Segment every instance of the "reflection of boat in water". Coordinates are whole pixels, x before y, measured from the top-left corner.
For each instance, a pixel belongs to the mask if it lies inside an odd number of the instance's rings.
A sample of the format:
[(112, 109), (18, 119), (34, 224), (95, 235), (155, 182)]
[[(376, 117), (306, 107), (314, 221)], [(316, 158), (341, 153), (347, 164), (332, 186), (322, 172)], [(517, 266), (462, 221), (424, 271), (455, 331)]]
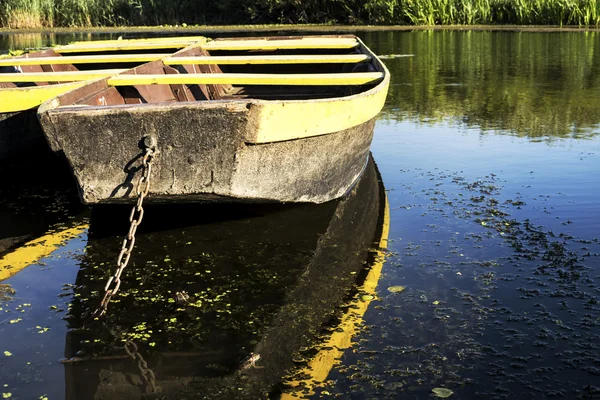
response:
[[(342, 303), (352, 298), (355, 286), (365, 276), (365, 266), (373, 256), (373, 247), (381, 235), (386, 197), (374, 165), (371, 160), (362, 178), (349, 194), (340, 200), (319, 205), (220, 205), (180, 208), (176, 215), (163, 208), (160, 215), (168, 215), (168, 222), (150, 219), (158, 213), (148, 208), (144, 226), (147, 232), (138, 234), (137, 250), (124, 274), (124, 284), (102, 322), (93, 322), (81, 330), (83, 322), (98, 303), (112, 263), (113, 250), (120, 246), (120, 238), (110, 235), (111, 227), (107, 222), (115, 209), (96, 210), (92, 217), (89, 240), (76, 283), (75, 297), (67, 319), (71, 327), (66, 345), (67, 398), (141, 398), (148, 388), (137, 365), (123, 350), (123, 341), (131, 341), (137, 345), (155, 378), (150, 378), (161, 390), (161, 398), (261, 398), (281, 391), (283, 378), (289, 371), (302, 366), (324, 325), (343, 314)], [(240, 365), (240, 360), (253, 355), (256, 361), (251, 358)]]
[(0, 175), (2, 179), (0, 190), (0, 282), (55, 250), (62, 242), (79, 234), (85, 229), (77, 218), (68, 218), (80, 211), (81, 207), (74, 192), (63, 161), (50, 154), (37, 156), (35, 164), (29, 160), (15, 161), (9, 164), (4, 163), (0, 165)]

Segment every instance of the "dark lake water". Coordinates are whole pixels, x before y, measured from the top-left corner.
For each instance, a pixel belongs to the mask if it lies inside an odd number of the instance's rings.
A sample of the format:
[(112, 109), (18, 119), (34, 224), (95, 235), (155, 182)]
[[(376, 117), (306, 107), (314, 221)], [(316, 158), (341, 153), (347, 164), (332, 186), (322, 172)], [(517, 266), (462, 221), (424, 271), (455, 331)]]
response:
[[(380, 55), (411, 54), (384, 60), (393, 75), (390, 93), (377, 124), (372, 150), (374, 160), (348, 198), (322, 205), (162, 207), (148, 209), (122, 289), (103, 323), (86, 321), (112, 271), (127, 226), (128, 208), (82, 208), (64, 165), (50, 157), (0, 167), (0, 394), (10, 399), (142, 398), (155, 382), (162, 391), (145, 398), (390, 398), (429, 399), (452, 392), (449, 398), (526, 399), (600, 399), (600, 36), (599, 32), (562, 33), (423, 31), (360, 33), (367, 45)], [(104, 38), (111, 35), (22, 35), (0, 35), (0, 50)], [(144, 380), (136, 363), (123, 350), (123, 342), (135, 343), (156, 378)], [(262, 356), (253, 367), (243, 361), (253, 353)], [(13, 276), (6, 267), (25, 267)]]

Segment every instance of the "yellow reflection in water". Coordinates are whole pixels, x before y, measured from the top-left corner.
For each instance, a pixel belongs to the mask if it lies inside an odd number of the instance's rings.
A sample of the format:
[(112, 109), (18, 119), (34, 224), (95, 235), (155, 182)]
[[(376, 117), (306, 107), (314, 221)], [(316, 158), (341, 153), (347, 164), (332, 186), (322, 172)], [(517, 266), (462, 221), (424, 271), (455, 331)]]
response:
[(377, 286), (385, 259), (385, 250), (387, 246), (390, 220), (389, 205), (386, 196), (382, 231), (374, 261), (361, 288), (362, 295), (352, 301), (348, 308), (347, 313), (343, 315), (338, 330), (334, 331), (329, 338), (321, 346), (322, 348), (314, 358), (308, 362), (308, 366), (299, 372), (299, 376), (305, 376), (305, 379), (291, 379), (285, 382), (289, 386), (296, 388), (303, 387), (303, 391), (283, 393), (280, 399), (289, 400), (303, 398), (314, 394), (314, 388), (324, 384), (332, 368), (338, 363), (345, 350), (352, 346), (352, 339), (359, 329), (362, 319), (375, 295)]

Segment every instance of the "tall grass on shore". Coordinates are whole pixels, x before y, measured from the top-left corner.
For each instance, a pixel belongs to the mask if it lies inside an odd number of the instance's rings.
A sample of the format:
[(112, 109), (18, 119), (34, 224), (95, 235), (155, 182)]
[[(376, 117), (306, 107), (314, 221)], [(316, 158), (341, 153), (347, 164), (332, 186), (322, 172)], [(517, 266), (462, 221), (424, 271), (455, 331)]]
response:
[(594, 0), (367, 0), (365, 8), (368, 12), (368, 22), (393, 23), (420, 25), (446, 25), (453, 24), (462, 25), (483, 24), (554, 25), (600, 26), (600, 0)]
[(45, 26), (54, 26), (53, 16), (54, 12), (55, 0), (4, 0), (0, 5), (0, 25), (15, 28), (35, 28)]
[(514, 24), (600, 26), (600, 0), (301, 0), (67, 0), (3, 0), (0, 4), (0, 26), (15, 28), (63, 26), (69, 27), (80, 26), (154, 25), (170, 24), (277, 23), (325, 23), (429, 25)]

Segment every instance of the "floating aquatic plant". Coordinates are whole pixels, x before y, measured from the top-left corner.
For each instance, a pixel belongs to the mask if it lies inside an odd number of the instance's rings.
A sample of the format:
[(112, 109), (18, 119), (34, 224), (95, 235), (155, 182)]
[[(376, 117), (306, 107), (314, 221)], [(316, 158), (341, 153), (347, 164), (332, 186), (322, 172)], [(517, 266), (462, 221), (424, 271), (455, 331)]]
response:
[(433, 391), (434, 396), (441, 398), (447, 398), (453, 394), (453, 391), (449, 389), (445, 388), (435, 388), (431, 390)]
[(403, 292), (406, 288), (405, 286), (396, 285), (398, 286), (391, 286), (387, 288), (388, 291), (392, 293), (399, 293)]

